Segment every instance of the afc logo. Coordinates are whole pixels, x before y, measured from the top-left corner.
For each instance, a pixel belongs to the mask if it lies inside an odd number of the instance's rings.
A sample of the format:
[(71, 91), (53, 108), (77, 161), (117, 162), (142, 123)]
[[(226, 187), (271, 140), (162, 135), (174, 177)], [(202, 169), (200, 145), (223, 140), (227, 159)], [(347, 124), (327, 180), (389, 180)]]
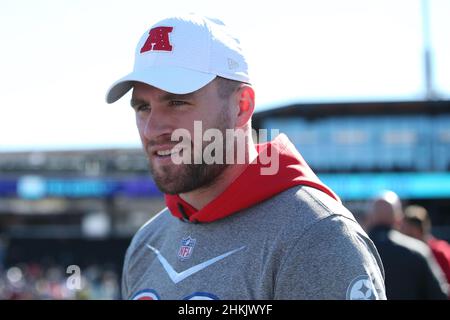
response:
[(178, 254), (178, 258), (181, 260), (185, 260), (189, 258), (192, 254), (196, 241), (196, 239), (194, 239), (189, 236), (187, 237), (182, 239), (180, 249), (179, 247)]
[(153, 28), (149, 31), (149, 36), (140, 50), (140, 54), (150, 51), (172, 51), (172, 46), (169, 39), (169, 33), (171, 33), (174, 27), (166, 27), (162, 26)]

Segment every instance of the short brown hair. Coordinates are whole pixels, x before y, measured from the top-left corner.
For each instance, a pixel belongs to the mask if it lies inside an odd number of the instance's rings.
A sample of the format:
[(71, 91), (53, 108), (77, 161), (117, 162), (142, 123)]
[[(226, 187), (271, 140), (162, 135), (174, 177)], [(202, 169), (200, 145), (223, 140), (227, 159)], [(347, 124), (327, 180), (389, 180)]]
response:
[(240, 86), (243, 83), (239, 81), (232, 80), (218, 76), (217, 76), (215, 80), (216, 81), (218, 82), (218, 94), (221, 99), (224, 100), (228, 99)]

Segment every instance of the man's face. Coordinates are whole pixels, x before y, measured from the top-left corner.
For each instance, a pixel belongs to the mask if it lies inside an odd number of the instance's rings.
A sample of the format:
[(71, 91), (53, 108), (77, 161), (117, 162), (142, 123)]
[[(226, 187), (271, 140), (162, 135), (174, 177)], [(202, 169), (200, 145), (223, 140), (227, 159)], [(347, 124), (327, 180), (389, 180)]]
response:
[(411, 237), (418, 239), (422, 239), (423, 236), (421, 231), (420, 228), (407, 221), (407, 219), (402, 219), (399, 225), (399, 231)]
[[(175, 95), (151, 86), (141, 83), (135, 83), (131, 103), (136, 113), (136, 123), (143, 146), (149, 160), (150, 171), (159, 189), (163, 192), (169, 194), (185, 193), (203, 187), (210, 185), (226, 170), (227, 164), (207, 164), (203, 163), (195, 165), (193, 159), (190, 164), (173, 164), (171, 153), (176, 152), (182, 157), (187, 149), (179, 150), (173, 148), (180, 141), (171, 141), (171, 135), (175, 129), (185, 129), (194, 140), (194, 121), (201, 121), (203, 131), (212, 128), (219, 129), (225, 137), (225, 129), (234, 127), (231, 118), (230, 99), (225, 100), (218, 95), (216, 81), (213, 81), (206, 86), (191, 94), (183, 95)], [(206, 146), (203, 142), (201, 150)], [(192, 144), (192, 154), (195, 149)], [(190, 158), (194, 159), (193, 153)]]

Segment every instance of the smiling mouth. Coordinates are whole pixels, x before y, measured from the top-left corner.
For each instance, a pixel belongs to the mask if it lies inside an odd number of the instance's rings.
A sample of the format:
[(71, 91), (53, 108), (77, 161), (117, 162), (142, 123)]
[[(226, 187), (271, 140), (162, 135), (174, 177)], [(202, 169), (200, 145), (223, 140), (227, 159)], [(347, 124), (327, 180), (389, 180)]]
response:
[(159, 150), (154, 152), (154, 156), (155, 155), (158, 157), (164, 158), (165, 157), (169, 157), (173, 155), (174, 154), (180, 153), (182, 152), (182, 148), (177, 147), (173, 147), (175, 148), (164, 150)]

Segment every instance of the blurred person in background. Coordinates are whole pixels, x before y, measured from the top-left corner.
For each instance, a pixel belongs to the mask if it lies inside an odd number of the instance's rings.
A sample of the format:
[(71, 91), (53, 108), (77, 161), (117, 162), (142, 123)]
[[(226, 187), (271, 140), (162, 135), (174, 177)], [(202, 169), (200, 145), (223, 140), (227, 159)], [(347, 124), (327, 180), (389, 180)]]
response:
[(375, 198), (372, 203), (367, 219), (367, 228), (369, 231), (369, 236), (375, 244), (381, 257), (385, 271), (385, 276), (386, 294), (388, 299), (406, 299), (410, 300), (447, 299), (447, 288), (444, 277), (431, 252), (427, 245), (418, 240), (403, 234), (394, 229), (398, 224), (402, 216), (402, 204), (397, 194), (391, 191), (385, 191)]
[(416, 205), (410, 205), (404, 211), (404, 215), (400, 225), (400, 231), (408, 236), (413, 237), (427, 244), (430, 248), (435, 258), (442, 270), (448, 283), (450, 283), (450, 245), (447, 241), (435, 238), (431, 233), (432, 224), (429, 216), (427, 210), (423, 207)]

